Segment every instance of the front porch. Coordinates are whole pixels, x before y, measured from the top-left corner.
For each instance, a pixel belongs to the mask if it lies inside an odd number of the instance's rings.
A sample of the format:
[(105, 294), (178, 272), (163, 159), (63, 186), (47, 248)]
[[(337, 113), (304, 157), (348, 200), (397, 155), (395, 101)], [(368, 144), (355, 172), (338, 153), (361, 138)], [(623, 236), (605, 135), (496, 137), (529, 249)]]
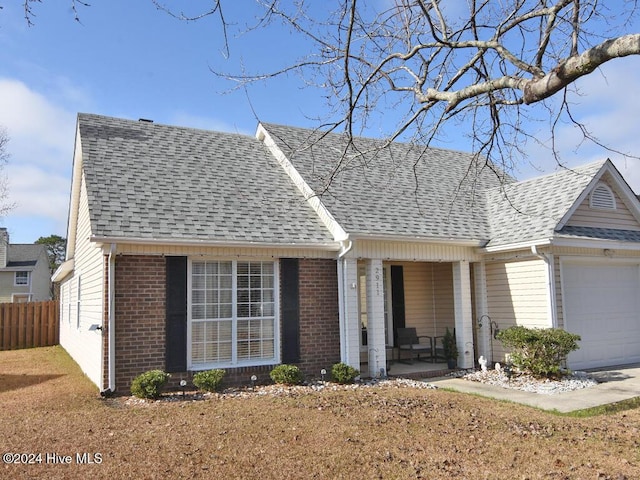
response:
[(447, 374), (449, 370), (444, 358), (428, 359), (432, 361), (416, 361), (411, 364), (399, 362), (396, 333), (398, 328), (414, 327), (418, 335), (431, 338), (423, 340), (441, 346), (441, 340), (447, 329), (455, 332), (459, 354), (457, 360), (458, 368), (473, 368), (477, 352), (483, 350), (481, 345), (478, 349), (473, 295), (483, 288), (474, 277), (473, 269), (468, 261), (447, 262), (393, 261), (343, 259), (342, 274), (345, 287), (341, 301), (347, 313), (342, 324), (343, 360), (360, 370), (364, 377), (377, 377), (387, 374), (391, 376), (431, 377)]

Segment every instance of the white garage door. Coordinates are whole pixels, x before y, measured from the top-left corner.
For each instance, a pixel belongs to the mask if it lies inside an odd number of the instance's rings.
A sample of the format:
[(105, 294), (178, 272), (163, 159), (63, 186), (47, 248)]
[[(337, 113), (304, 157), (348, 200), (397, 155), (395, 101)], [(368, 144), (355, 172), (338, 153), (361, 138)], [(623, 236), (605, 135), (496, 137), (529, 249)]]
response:
[(584, 369), (640, 362), (640, 271), (638, 265), (613, 265), (574, 263), (564, 262), (562, 268), (563, 300), (566, 330), (581, 335), (580, 349), (569, 356), (568, 363), (571, 369)]

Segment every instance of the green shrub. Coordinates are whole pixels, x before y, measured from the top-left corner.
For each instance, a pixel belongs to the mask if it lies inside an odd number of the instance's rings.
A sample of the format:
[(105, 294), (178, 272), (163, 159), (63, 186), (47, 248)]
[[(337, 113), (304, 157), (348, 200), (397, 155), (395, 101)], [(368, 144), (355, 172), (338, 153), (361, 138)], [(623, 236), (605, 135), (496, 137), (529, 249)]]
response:
[(580, 339), (579, 335), (573, 334), (561, 329), (552, 328), (546, 329), (527, 328), (520, 326), (514, 326), (498, 332), (497, 338), (505, 347), (512, 348), (511, 361), (514, 367), (538, 377), (551, 377), (558, 376), (561, 371), (561, 366), (569, 353), (579, 348), (577, 343)]
[(131, 388), (131, 393), (135, 396), (141, 398), (149, 398), (154, 399), (160, 397), (161, 390), (168, 380), (170, 375), (161, 370), (150, 370), (139, 375), (132, 381)]
[(356, 369), (346, 364), (341, 362), (333, 365), (331, 371), (332, 379), (336, 382), (340, 384), (349, 384), (354, 382), (355, 378), (359, 376), (360, 372)]
[(210, 392), (215, 392), (220, 388), (225, 374), (225, 370), (219, 369), (211, 369), (213, 370), (202, 371), (195, 373), (193, 377), (193, 384), (200, 390)]
[(293, 365), (282, 364), (277, 366), (270, 372), (270, 376), (273, 381), (278, 384), (293, 385), (297, 385), (303, 382), (303, 374), (297, 366)]

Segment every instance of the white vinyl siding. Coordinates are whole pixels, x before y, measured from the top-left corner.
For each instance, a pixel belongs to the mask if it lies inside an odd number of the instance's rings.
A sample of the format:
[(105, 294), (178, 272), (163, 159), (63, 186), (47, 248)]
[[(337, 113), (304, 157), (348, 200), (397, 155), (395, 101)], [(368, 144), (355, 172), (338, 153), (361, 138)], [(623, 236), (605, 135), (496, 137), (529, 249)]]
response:
[[(605, 228), (640, 231), (640, 224), (627, 207), (615, 190), (611, 189), (613, 196), (613, 202), (616, 206), (616, 209), (595, 207), (592, 204), (592, 195), (587, 196), (573, 214), (567, 223), (567, 226), (575, 226)], [(599, 184), (600, 187), (610, 188), (610, 185)], [(602, 198), (598, 205), (602, 205)]]
[(60, 343), (92, 381), (100, 388), (104, 388), (102, 370), (103, 339), (101, 330), (88, 330), (93, 325), (102, 325), (103, 321), (105, 282), (105, 257), (101, 248), (90, 241), (92, 235), (86, 188), (83, 175), (81, 184), (78, 215), (76, 241), (74, 251), (74, 272), (63, 284), (64, 294), (60, 300), (65, 306), (65, 321), (61, 322), (60, 335)]
[(405, 303), (405, 321), (407, 327), (416, 327), (418, 335), (439, 336), (444, 335), (446, 328), (454, 329), (455, 323), (453, 281), (453, 275), (452, 264), (448, 263), (405, 262), (401, 264), (403, 268)]
[(225, 261), (192, 261), (191, 266), (189, 295), (190, 325), (190, 360), (191, 368), (198, 369), (244, 365), (268, 364), (277, 362), (276, 273), (275, 263), (271, 261)]
[[(487, 301), (488, 311), (492, 321), (502, 330), (511, 326), (518, 325), (534, 328), (552, 328), (552, 320), (549, 315), (550, 304), (548, 268), (545, 262), (539, 258), (530, 260), (507, 262), (487, 262), (486, 267)], [(505, 352), (499, 341), (493, 339), (493, 359), (500, 361)]]

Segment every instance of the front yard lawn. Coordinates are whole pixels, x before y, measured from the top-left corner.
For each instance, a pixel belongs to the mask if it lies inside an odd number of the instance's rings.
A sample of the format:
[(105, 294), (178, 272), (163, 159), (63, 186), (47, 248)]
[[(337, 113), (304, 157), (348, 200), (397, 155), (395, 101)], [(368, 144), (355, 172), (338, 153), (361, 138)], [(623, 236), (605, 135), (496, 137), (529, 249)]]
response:
[[(262, 395), (173, 402), (128, 402), (123, 399), (103, 399), (60, 346), (36, 349), (0, 352), (0, 451), (3, 455), (0, 478), (133, 478), (140, 479), (191, 478), (330, 479), (339, 478), (512, 479), (640, 479), (640, 408), (585, 418), (560, 416), (526, 407), (447, 391), (406, 388), (379, 387), (349, 391), (323, 391), (289, 397)], [(8, 460), (32, 460), (33, 464), (8, 464), (6, 454), (28, 454), (21, 457), (14, 455)]]

